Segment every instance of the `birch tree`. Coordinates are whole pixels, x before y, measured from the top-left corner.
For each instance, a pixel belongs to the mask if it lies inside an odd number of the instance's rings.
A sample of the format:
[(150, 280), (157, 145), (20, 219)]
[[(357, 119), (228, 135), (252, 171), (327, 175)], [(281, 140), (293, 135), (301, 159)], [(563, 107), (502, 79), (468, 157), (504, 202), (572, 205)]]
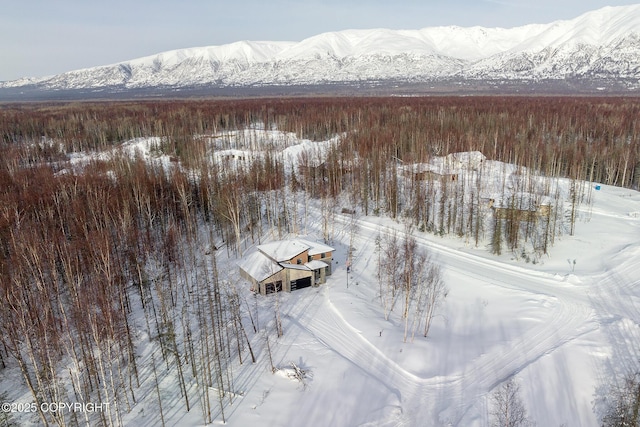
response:
[(512, 378), (500, 385), (498, 389), (492, 394), (492, 402), (493, 408), (491, 413), (492, 417), (491, 424), (492, 427), (528, 427), (534, 425), (528, 417), (526, 409), (520, 395), (520, 387), (514, 378)]

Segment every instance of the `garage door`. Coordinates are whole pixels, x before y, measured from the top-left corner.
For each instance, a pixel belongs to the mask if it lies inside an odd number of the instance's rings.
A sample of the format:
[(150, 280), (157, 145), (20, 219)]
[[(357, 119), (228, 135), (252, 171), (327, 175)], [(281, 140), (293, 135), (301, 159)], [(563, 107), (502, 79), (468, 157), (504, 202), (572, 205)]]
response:
[(311, 281), (311, 277), (308, 277), (304, 278), (298, 279), (294, 281), (291, 281), (291, 289), (292, 291), (303, 288), (310, 287), (312, 283)]

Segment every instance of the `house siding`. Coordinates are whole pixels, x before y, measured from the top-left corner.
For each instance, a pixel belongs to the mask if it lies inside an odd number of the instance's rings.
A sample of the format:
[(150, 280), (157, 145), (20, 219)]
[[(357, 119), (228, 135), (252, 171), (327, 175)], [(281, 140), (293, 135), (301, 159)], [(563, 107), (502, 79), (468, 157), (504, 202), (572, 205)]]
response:
[(296, 261), (301, 260), (300, 264), (304, 264), (307, 262), (309, 256), (308, 251), (309, 250), (305, 250), (305, 251), (289, 260), (288, 259), (288, 263), (293, 264), (299, 264), (299, 263)]
[(326, 268), (326, 273), (327, 275), (331, 275), (332, 273), (332, 262), (333, 258), (332, 257), (332, 253), (328, 253), (326, 257), (322, 258), (319, 258), (319, 260), (325, 262), (328, 266), (327, 270)]
[(290, 286), (287, 281), (287, 269), (284, 269), (264, 280), (260, 282), (259, 289), (261, 294), (266, 294), (266, 284), (268, 283), (282, 281), (282, 291), (290, 292)]
[(332, 252), (326, 252), (324, 257), (322, 257), (322, 253), (318, 254), (315, 254), (311, 256), (310, 257), (311, 260), (315, 260), (325, 262), (328, 266), (327, 272), (326, 273), (327, 275), (331, 275), (332, 271), (332, 263), (333, 259), (332, 256)]

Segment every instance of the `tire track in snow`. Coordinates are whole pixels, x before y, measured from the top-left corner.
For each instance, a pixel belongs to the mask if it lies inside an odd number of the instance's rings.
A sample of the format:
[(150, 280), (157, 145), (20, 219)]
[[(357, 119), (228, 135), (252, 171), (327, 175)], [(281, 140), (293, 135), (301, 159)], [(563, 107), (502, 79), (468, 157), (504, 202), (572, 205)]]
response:
[[(598, 325), (591, 301), (581, 288), (560, 281), (549, 274), (533, 272), (524, 268), (509, 265), (458, 251), (431, 241), (421, 236), (414, 236), (418, 243), (431, 249), (436, 256), (436, 260), (457, 273), (512, 291), (530, 293), (538, 297), (542, 295), (558, 303), (551, 320), (526, 331), (515, 344), (508, 342), (473, 360), (464, 371), (445, 377), (421, 378), (402, 368), (383, 354), (346, 322), (333, 306), (331, 316), (325, 312), (321, 321), (316, 318), (307, 323), (309, 331), (326, 345), (386, 385), (400, 391), (403, 415), (394, 422), (398, 426), (410, 424), (418, 419), (431, 419), (434, 424), (444, 422), (450, 425), (459, 425), (472, 406), (485, 403), (483, 398), (497, 385), (562, 346), (585, 334), (597, 329)], [(358, 219), (357, 227), (376, 233), (385, 233), (393, 230)], [(348, 220), (336, 218), (345, 224), (349, 224)]]
[[(326, 300), (319, 303), (313, 314), (305, 314), (300, 320), (300, 325), (326, 347), (350, 362), (378, 381), (398, 398), (403, 414), (388, 421), (390, 425), (401, 426), (414, 424), (417, 419), (430, 420), (435, 425), (444, 421), (453, 425), (458, 425), (470, 409), (496, 385), (557, 348), (596, 328), (580, 324), (580, 313), (572, 310), (560, 310), (552, 322), (525, 335), (520, 341), (527, 346), (524, 352), (522, 346), (504, 347), (486, 354), (473, 361), (469, 370), (445, 377), (422, 378), (404, 369), (379, 350), (346, 321), (330, 301)], [(550, 330), (555, 330), (557, 334), (549, 334)]]
[(413, 410), (416, 399), (424, 388), (426, 381), (404, 369), (375, 347), (345, 320), (328, 298), (319, 304), (319, 308), (314, 315), (301, 319), (301, 326), (328, 348), (360, 369), (367, 375), (375, 379), (398, 399), (401, 410), (400, 423), (397, 415), (387, 422), (381, 421), (380, 425), (412, 425), (418, 417), (414, 417)]

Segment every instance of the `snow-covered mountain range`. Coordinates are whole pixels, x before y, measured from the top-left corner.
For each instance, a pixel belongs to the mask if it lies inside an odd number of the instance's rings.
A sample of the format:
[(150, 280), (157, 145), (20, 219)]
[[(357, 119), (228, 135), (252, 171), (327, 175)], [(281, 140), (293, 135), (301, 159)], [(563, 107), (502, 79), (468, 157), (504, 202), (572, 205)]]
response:
[(27, 88), (42, 90), (137, 90), (153, 88), (237, 87), (293, 86), (336, 84), (416, 84), (448, 81), (473, 83), (494, 82), (589, 81), (596, 86), (612, 84), (631, 90), (640, 90), (640, 4), (631, 6), (609, 7), (584, 14), (572, 20), (522, 26), (509, 29), (476, 27), (464, 28), (455, 26), (426, 28), (419, 30), (391, 30), (387, 29), (349, 30), (322, 34), (297, 42), (242, 41), (225, 45), (175, 50), (115, 64), (72, 71), (44, 78), (30, 78), (0, 83), (0, 90)]

